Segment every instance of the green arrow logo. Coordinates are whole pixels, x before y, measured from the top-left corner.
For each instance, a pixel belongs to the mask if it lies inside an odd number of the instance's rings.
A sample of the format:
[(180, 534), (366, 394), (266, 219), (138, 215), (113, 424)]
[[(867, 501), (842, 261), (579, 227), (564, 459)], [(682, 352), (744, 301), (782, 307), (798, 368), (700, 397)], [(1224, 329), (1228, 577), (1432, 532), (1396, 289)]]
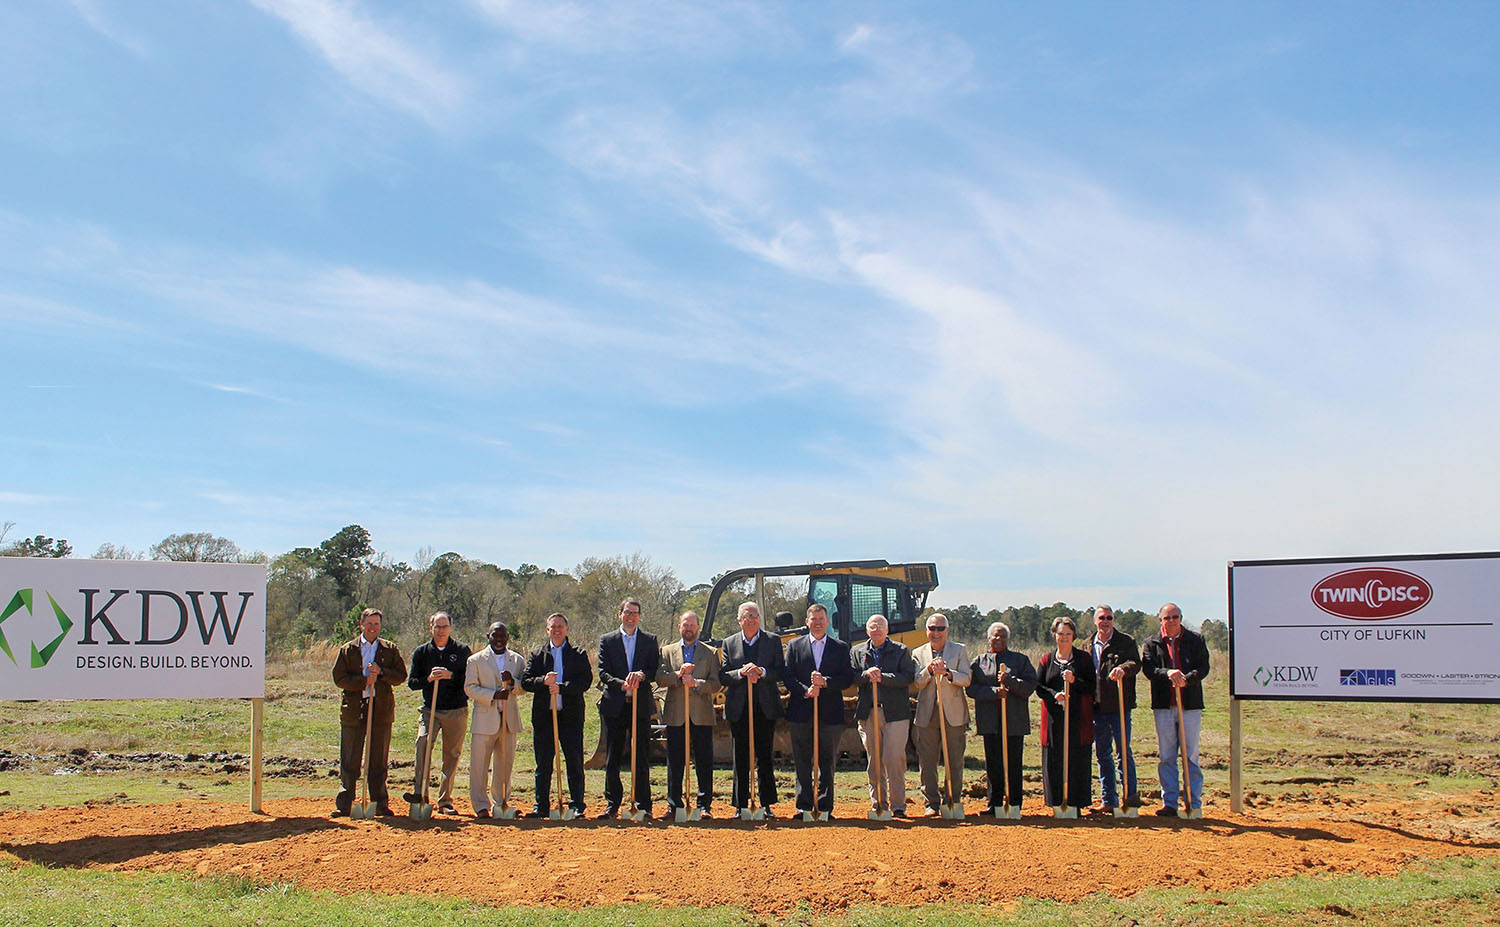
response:
[[(47, 598), (58, 624), (59, 634), (44, 646), (39, 649), (33, 641), (31, 645), (30, 667), (39, 668), (46, 666), (59, 647), (74, 623), (51, 595), (47, 592)], [(4, 632), (3, 625), (5, 621), (24, 608), (28, 616), (33, 613), (34, 589), (26, 588), (17, 591), (0, 615), (0, 648), (13, 664), (18, 663)]]

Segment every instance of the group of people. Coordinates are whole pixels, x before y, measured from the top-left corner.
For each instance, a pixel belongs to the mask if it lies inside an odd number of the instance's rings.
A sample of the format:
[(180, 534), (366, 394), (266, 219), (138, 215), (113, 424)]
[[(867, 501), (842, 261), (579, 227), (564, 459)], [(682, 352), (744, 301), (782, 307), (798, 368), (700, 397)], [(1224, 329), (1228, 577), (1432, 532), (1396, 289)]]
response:
[[(922, 801), (930, 814), (962, 813), (963, 765), (971, 711), (984, 748), (989, 808), (999, 816), (1019, 816), (1025, 738), (1031, 733), (1029, 697), (1039, 698), (1044, 798), (1055, 809), (1115, 809), (1141, 806), (1130, 725), (1137, 675), (1148, 679), (1158, 743), (1161, 816), (1201, 810), (1202, 784), (1198, 744), (1209, 655), (1201, 636), (1182, 627), (1181, 609), (1169, 602), (1159, 610), (1160, 630), (1141, 646), (1118, 630), (1110, 606), (1096, 608), (1092, 638), (1079, 642), (1073, 619), (1057, 618), (1049, 629), (1055, 645), (1036, 663), (1009, 647), (1010, 628), (998, 622), (988, 628), (989, 649), (972, 660), (963, 644), (949, 640), (947, 616), (937, 612), (925, 618), (926, 644), (911, 650), (890, 636), (887, 618), (874, 614), (866, 623), (867, 638), (852, 647), (829, 632), (829, 612), (819, 603), (807, 608), (806, 629), (783, 648), (779, 634), (762, 630), (759, 606), (747, 601), (737, 609), (738, 630), (716, 648), (699, 639), (700, 617), (690, 610), (678, 618), (679, 639), (664, 646), (641, 626), (641, 603), (629, 597), (619, 605), (619, 627), (601, 636), (597, 652), (598, 703), (606, 756), (603, 817), (651, 815), (649, 735), (660, 689), (666, 740), (668, 810), (712, 815), (714, 698), (720, 690), (734, 745), (731, 807), (773, 819), (778, 797), (771, 749), (778, 724), (787, 723), (795, 773), (795, 812), (832, 819), (834, 772), (845, 723), (844, 691), (858, 685), (853, 717), (866, 753), (871, 811), (907, 817), (907, 742), (918, 755)], [(382, 613), (368, 608), (361, 615), (359, 636), (338, 651), (332, 677), (342, 690), (340, 776), (335, 816), (350, 814), (363, 763), (376, 815), (391, 815), (386, 776), (395, 702), (393, 688), (403, 681), (424, 694), (416, 742), (416, 785), (407, 802), (427, 802), (429, 737), (443, 736), (442, 771), (434, 807), (455, 814), (452, 793), (466, 726), (470, 737), (469, 794), (475, 817), (488, 818), (510, 808), (511, 775), (521, 724), (520, 693), (531, 693), (536, 805), (530, 816), (549, 816), (555, 763), (566, 767), (566, 803), (577, 816), (584, 813), (584, 694), (595, 685), (595, 666), (570, 639), (567, 616), (554, 612), (546, 621), (547, 641), (526, 657), (510, 648), (506, 623), (490, 624), (485, 648), (476, 653), (452, 638), (452, 619), (442, 611), (429, 618), (431, 637), (411, 654), (410, 671), (394, 643), (379, 637)], [(1094, 755), (1102, 796), (1092, 804)], [(1185, 757), (1189, 782), (1180, 783), (1178, 757)], [(632, 770), (629, 796), (621, 773)]]

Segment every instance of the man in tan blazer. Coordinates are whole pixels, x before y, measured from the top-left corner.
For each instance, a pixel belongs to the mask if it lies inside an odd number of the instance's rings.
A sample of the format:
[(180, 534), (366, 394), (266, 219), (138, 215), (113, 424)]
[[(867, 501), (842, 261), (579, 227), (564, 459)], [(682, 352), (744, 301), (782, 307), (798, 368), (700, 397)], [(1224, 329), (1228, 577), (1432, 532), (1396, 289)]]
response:
[(513, 765), (521, 719), (517, 696), (524, 663), (522, 655), (508, 648), (508, 626), (498, 621), (488, 626), (488, 647), (470, 656), (466, 665), (464, 691), (475, 704), (471, 723), (470, 768), (470, 797), (476, 819), (490, 817), (492, 806), (507, 807)]
[[(950, 800), (939, 785), (944, 760), (941, 736), (946, 736), (952, 769), (952, 803), (961, 802), (965, 738), (969, 715), (968, 701), (965, 690), (971, 679), (971, 662), (964, 645), (948, 640), (948, 619), (943, 613), (933, 613), (926, 621), (927, 644), (917, 648), (912, 655), (917, 668), (914, 684), (918, 697), (912, 732), (918, 754), (923, 793), (929, 811), (935, 813)], [(936, 705), (940, 692), (942, 700), (942, 721), (946, 721), (946, 731), (940, 731), (940, 716)]]
[(395, 701), (392, 686), (401, 684), (408, 677), (405, 661), (393, 641), (379, 637), (383, 615), (378, 609), (365, 608), (360, 617), (360, 634), (339, 649), (332, 671), (333, 682), (342, 690), (340, 713), (340, 771), (341, 789), (336, 798), (335, 817), (348, 815), (354, 800), (366, 750), (365, 739), (367, 719), (370, 732), (369, 767), (366, 771), (370, 799), (375, 803), (377, 816), (390, 816), (387, 780)]
[(684, 700), (690, 705), (692, 763), (697, 772), (697, 808), (708, 818), (712, 799), (713, 733), (715, 717), (712, 701), (713, 693), (722, 687), (719, 680), (720, 660), (714, 649), (698, 639), (700, 624), (699, 615), (687, 610), (679, 618), (681, 640), (664, 646), (655, 682), (664, 689), (664, 723), (666, 727), (669, 811), (687, 807), (684, 796)]

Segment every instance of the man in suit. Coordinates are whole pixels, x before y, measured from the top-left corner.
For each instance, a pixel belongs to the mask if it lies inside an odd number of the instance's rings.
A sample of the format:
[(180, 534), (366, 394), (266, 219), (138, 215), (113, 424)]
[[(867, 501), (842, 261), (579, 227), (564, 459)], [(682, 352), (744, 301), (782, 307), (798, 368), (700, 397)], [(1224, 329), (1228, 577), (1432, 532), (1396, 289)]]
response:
[[(751, 757), (753, 753), (757, 778), (759, 802), (769, 819), (777, 796), (772, 761), (772, 747), (776, 720), (783, 715), (777, 684), (784, 670), (784, 657), (779, 636), (762, 631), (760, 610), (754, 601), (740, 604), (737, 617), (740, 630), (724, 640), (719, 678), (725, 689), (725, 715), (731, 726), (735, 756), (732, 800), (736, 811), (749, 807)], [(748, 730), (750, 711), (754, 711), (755, 743), (751, 745)], [(749, 705), (748, 684), (754, 680), (754, 705)]]
[[(849, 645), (828, 634), (829, 618), (824, 605), (814, 603), (806, 612), (807, 634), (794, 638), (787, 647), (783, 677), (789, 696), (786, 711), (797, 783), (795, 796), (797, 812), (832, 812), (834, 774), (839, 742), (845, 724), (842, 692), (855, 681)], [(814, 711), (819, 723), (817, 759), (820, 781), (812, 783)]]
[(568, 637), (568, 619), (560, 612), (548, 616), (546, 627), (549, 640), (530, 655), (521, 680), (522, 689), (535, 695), (532, 705), (532, 721), (536, 762), (535, 791), (537, 802), (533, 817), (546, 818), (550, 807), (550, 792), (555, 751), (552, 729), (552, 709), (557, 708), (558, 738), (566, 765), (570, 804), (578, 816), (585, 811), (583, 751), (584, 695), (593, 683), (593, 669), (586, 653), (572, 644)]
[[(517, 696), (519, 681), (524, 673), (524, 661), (520, 654), (508, 648), (508, 625), (497, 621), (490, 625), (488, 631), (488, 647), (470, 657), (466, 665), (464, 692), (474, 703), (471, 729), (469, 794), (476, 818), (490, 818), (492, 808), (508, 798), (514, 759), (521, 719)], [(550, 737), (550, 724), (545, 733)]]
[(666, 729), (669, 811), (687, 807), (684, 791), (684, 753), (685, 701), (690, 711), (692, 764), (697, 776), (697, 807), (703, 817), (708, 817), (713, 797), (712, 783), (714, 710), (711, 696), (722, 687), (719, 681), (720, 661), (713, 648), (699, 640), (700, 620), (696, 613), (687, 610), (679, 618), (680, 640), (664, 647), (655, 682), (664, 689), (663, 719)]
[[(927, 642), (912, 653), (917, 670), (914, 684), (918, 692), (913, 734), (917, 750), (925, 802), (931, 814), (937, 814), (941, 805), (961, 802), (965, 738), (969, 714), (968, 701), (963, 691), (970, 681), (971, 663), (964, 645), (948, 640), (948, 619), (943, 613), (933, 613), (926, 621)], [(947, 795), (940, 787), (944, 754), (942, 736), (947, 738), (949, 759), (952, 765), (952, 796)], [(941, 696), (943, 713), (940, 717), (937, 705)], [(939, 721), (947, 721), (945, 731)]]
[[(1095, 746), (1102, 800), (1097, 810), (1117, 808), (1114, 753), (1118, 750), (1123, 760), (1125, 780), (1121, 788), (1124, 793), (1124, 807), (1140, 806), (1134, 756), (1131, 748), (1131, 713), (1136, 703), (1135, 682), (1141, 667), (1139, 651), (1133, 638), (1115, 629), (1114, 613), (1109, 605), (1099, 605), (1094, 614), (1096, 630), (1088, 645), (1095, 666), (1097, 682), (1093, 720)], [(1122, 681), (1124, 693), (1124, 719), (1122, 728), (1120, 691)]]
[[(1003, 622), (994, 622), (988, 629), (989, 650), (971, 662), (971, 680), (967, 688), (968, 696), (975, 701), (976, 732), (983, 737), (988, 784), (988, 810), (992, 812), (1006, 804), (1006, 784), (1008, 780), (1009, 805), (1020, 806), (1021, 800), (1024, 736), (1030, 732), (1029, 697), (1036, 687), (1038, 676), (1027, 655), (1007, 648), (1011, 629)], [(1003, 709), (1006, 723), (1002, 726), (1000, 713)], [(1002, 744), (1002, 734), (1009, 738)], [(1004, 768), (1008, 758), (1009, 768)]]
[[(651, 813), (650, 770), (650, 726), (656, 712), (652, 685), (660, 664), (660, 651), (657, 637), (639, 629), (641, 605), (638, 599), (626, 597), (619, 606), (619, 629), (601, 635), (598, 653), (598, 675), (601, 692), (598, 703), (605, 741), (606, 757), (604, 793), (606, 808), (601, 817), (617, 817), (622, 799), (621, 768), (633, 748), (637, 774), (634, 800), (637, 808)], [(635, 704), (635, 737), (632, 741), (631, 701)]]
[[(451, 638), (452, 625), (450, 615), (439, 610), (428, 619), (431, 639), (415, 649), (411, 658), (408, 684), (411, 689), (421, 692), (423, 700), (418, 719), (415, 758), (414, 790), (403, 797), (414, 804), (423, 800), (423, 786), (428, 780), (428, 736), (442, 735), (442, 774), (436, 808), (441, 812), (453, 815), (452, 792), (456, 770), (462, 753), (464, 736), (468, 721), (468, 702), (464, 688), (465, 669), (471, 653), (469, 647)], [(434, 711), (432, 684), (436, 682), (436, 706)], [(429, 713), (436, 731), (428, 731)]]
[(360, 634), (339, 649), (332, 671), (333, 681), (342, 691), (340, 714), (340, 769), (341, 789), (336, 798), (335, 817), (350, 814), (365, 755), (366, 711), (370, 712), (370, 759), (367, 777), (370, 799), (375, 803), (377, 816), (390, 816), (387, 782), (391, 734), (394, 718), (394, 695), (392, 687), (407, 679), (406, 665), (394, 642), (379, 637), (383, 615), (378, 609), (366, 608), (360, 616)]
[[(1210, 654), (1202, 637), (1182, 627), (1182, 615), (1178, 605), (1168, 602), (1159, 611), (1160, 630), (1144, 644), (1142, 655), (1143, 671), (1150, 683), (1153, 714), (1159, 747), (1158, 773), (1161, 785), (1163, 807), (1157, 810), (1158, 816), (1177, 817), (1180, 796), (1179, 761), (1185, 742), (1188, 759), (1190, 809), (1201, 812), (1203, 778), (1199, 761), (1199, 736), (1204, 705), (1202, 681), (1210, 671)], [(1176, 694), (1173, 690), (1181, 690), (1184, 735), (1180, 743), (1176, 712)]]
[[(916, 667), (908, 647), (889, 638), (888, 620), (883, 615), (872, 615), (866, 623), (867, 640), (855, 645), (851, 652), (851, 664), (860, 681), (855, 716), (867, 755), (867, 771), (872, 809), (878, 810), (878, 779), (883, 776), (888, 807), (894, 817), (906, 817), (906, 751), (909, 735), (911, 712), (909, 689), (915, 677)], [(873, 717), (875, 686), (879, 686), (880, 718)], [(879, 723), (880, 757), (874, 755), (874, 727)]]

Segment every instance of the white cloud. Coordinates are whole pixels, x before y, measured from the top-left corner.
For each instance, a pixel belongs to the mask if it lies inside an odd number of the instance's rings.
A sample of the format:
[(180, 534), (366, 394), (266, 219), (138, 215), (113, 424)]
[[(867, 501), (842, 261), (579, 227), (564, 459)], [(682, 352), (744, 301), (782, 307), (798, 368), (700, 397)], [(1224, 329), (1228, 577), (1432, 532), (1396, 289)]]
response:
[(132, 31), (122, 26), (111, 16), (106, 14), (97, 0), (68, 0), (75, 10), (88, 26), (104, 37), (117, 44), (138, 58), (149, 58), (151, 49), (144, 40)]
[(489, 21), (526, 43), (589, 54), (669, 50), (676, 54), (695, 58), (740, 53), (752, 38), (760, 45), (775, 38), (781, 27), (766, 17), (755, 4), (706, 4), (685, 0), (633, 0), (588, 4), (566, 0), (475, 0), (478, 8)]

